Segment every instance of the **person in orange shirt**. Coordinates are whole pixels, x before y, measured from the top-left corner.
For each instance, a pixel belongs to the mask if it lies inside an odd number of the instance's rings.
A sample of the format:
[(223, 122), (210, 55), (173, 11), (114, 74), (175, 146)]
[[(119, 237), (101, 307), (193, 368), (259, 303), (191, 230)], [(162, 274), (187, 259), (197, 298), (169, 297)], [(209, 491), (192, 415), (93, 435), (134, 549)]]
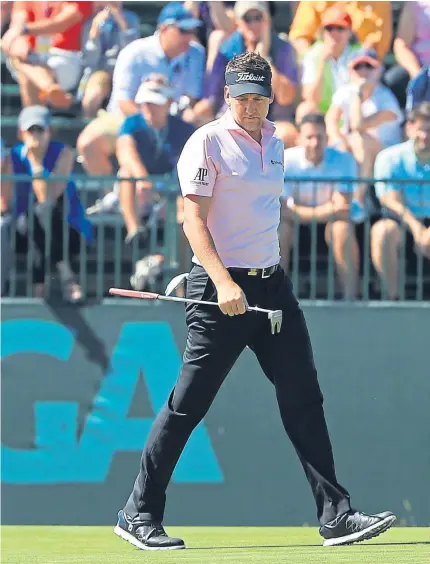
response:
[(375, 1), (300, 1), (290, 31), (289, 36), (299, 55), (303, 56), (312, 43), (317, 39), (318, 30), (320, 29), (322, 16), (324, 12), (334, 5), (348, 13), (352, 20), (352, 29), (361, 45), (366, 48), (372, 48), (376, 50), (379, 59), (381, 62), (391, 46), (392, 32), (392, 13), (391, 2)]
[(1, 44), (3, 50), (8, 57), (8, 66), (20, 85), (22, 102), (24, 106), (36, 104), (40, 102), (59, 107), (70, 107), (74, 98), (68, 93), (77, 87), (82, 73), (82, 62), (80, 57), (82, 25), (92, 15), (93, 9), (92, 2), (56, 1), (58, 2), (14, 2), (10, 27), (3, 37)]

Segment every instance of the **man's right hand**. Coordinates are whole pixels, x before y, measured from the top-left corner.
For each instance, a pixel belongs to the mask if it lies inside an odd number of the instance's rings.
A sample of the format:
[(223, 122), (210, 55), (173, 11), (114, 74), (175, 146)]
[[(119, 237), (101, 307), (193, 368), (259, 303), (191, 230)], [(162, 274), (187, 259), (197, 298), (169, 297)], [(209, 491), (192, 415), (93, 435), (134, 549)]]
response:
[(336, 45), (333, 40), (327, 39), (329, 40), (324, 41), (322, 48), (322, 61), (326, 62), (333, 58), (336, 46)]
[(38, 138), (28, 136), (25, 143), (27, 151), (27, 157), (30, 163), (34, 167), (38, 167), (43, 166), (43, 162), (46, 151), (46, 149), (43, 145), (42, 147), (40, 141)]
[(153, 185), (151, 181), (145, 180), (137, 180), (136, 183), (136, 201), (139, 206), (143, 207), (151, 196), (151, 192)]
[(241, 288), (232, 280), (217, 285), (218, 304), (223, 314), (231, 316), (244, 314), (248, 305), (245, 295)]
[(121, 9), (116, 7), (110, 7), (109, 9), (112, 16), (122, 31), (127, 31), (128, 27), (127, 21)]
[(110, 11), (108, 8), (104, 8), (95, 15), (92, 22), (89, 34), (89, 38), (94, 41), (100, 33), (102, 24), (108, 20), (110, 16)]
[(139, 195), (143, 193), (144, 194), (149, 190), (153, 189), (153, 185), (151, 181), (147, 180), (137, 180), (136, 183), (136, 191)]

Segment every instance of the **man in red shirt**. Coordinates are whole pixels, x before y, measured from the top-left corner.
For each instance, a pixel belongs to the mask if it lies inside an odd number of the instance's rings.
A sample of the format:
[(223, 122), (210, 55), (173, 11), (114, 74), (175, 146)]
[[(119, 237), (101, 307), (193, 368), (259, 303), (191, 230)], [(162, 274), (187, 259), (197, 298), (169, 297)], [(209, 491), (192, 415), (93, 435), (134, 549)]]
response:
[(20, 86), (22, 102), (24, 106), (45, 102), (58, 107), (69, 107), (74, 98), (68, 93), (76, 88), (81, 77), (82, 65), (80, 56), (82, 25), (92, 15), (93, 9), (92, 2), (63, 1), (51, 2), (22, 2), (18, 1), (14, 3), (10, 27), (2, 39), (2, 49), (9, 58), (9, 65)]

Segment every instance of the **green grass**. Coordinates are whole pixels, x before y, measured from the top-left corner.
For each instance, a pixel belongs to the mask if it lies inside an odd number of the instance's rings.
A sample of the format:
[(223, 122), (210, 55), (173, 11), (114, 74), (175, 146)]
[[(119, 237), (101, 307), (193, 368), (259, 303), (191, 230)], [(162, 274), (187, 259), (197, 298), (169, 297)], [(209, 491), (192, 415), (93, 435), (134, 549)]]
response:
[(182, 551), (160, 552), (141, 551), (114, 535), (111, 527), (24, 527), (4, 526), (2, 530), (2, 562), (9, 564), (127, 564), (137, 563), (220, 564), (376, 564), (430, 564), (430, 528), (394, 528), (376, 539), (355, 545), (335, 548), (323, 547), (316, 528), (240, 528), (167, 527), (168, 533), (185, 539), (188, 549)]

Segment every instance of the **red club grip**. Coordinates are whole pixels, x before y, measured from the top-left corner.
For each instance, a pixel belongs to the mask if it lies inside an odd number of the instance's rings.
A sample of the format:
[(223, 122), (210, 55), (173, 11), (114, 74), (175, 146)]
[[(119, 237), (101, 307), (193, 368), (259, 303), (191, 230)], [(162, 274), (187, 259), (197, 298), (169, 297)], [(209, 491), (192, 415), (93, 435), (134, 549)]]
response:
[(112, 295), (119, 295), (119, 296), (135, 298), (155, 300), (159, 298), (159, 294), (149, 292), (145, 292), (130, 290), (115, 288), (110, 288), (109, 293)]

